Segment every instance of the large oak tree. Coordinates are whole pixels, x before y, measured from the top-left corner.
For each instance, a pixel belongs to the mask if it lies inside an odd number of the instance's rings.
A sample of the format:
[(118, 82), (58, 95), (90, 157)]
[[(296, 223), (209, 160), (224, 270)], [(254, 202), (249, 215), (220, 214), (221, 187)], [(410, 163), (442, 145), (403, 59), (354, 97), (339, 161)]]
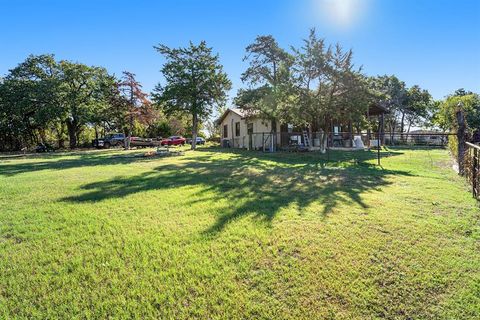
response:
[(18, 149), (25, 145), (32, 143), (44, 142), (46, 129), (60, 119), (62, 111), (60, 103), (60, 92), (59, 94), (60, 83), (59, 79), (60, 71), (53, 55), (44, 55), (34, 56), (32, 55), (9, 72), (0, 85), (0, 111), (3, 115), (0, 122), (0, 141), (4, 148)]
[(231, 87), (231, 83), (223, 69), (219, 61), (219, 56), (212, 53), (212, 48), (208, 47), (206, 42), (202, 41), (198, 46), (191, 43), (188, 47), (182, 48), (171, 48), (164, 45), (159, 45), (154, 48), (163, 55), (166, 60), (161, 71), (166, 82), (157, 85), (154, 91), (153, 98), (154, 102), (162, 108), (167, 115), (178, 113), (190, 115), (192, 120), (192, 149), (196, 148), (196, 139), (198, 132), (199, 122), (205, 120), (212, 114), (213, 108), (222, 106), (226, 100), (228, 91)]
[(109, 102), (113, 87), (115, 83), (115, 79), (107, 73), (106, 69), (99, 67), (91, 67), (83, 64), (66, 61), (62, 61), (59, 63), (61, 71), (61, 102), (63, 106), (65, 121), (68, 130), (70, 146), (72, 148), (77, 147), (79, 135), (94, 113), (101, 112), (109, 106)]

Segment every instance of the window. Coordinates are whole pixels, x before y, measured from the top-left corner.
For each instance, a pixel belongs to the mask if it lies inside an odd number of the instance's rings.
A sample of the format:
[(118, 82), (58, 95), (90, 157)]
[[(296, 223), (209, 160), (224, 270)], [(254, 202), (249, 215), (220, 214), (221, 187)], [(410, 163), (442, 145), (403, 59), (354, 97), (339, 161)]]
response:
[(223, 128), (223, 137), (226, 138), (228, 137), (228, 125), (224, 125)]
[(240, 136), (240, 122), (236, 122), (235, 125), (235, 136)]

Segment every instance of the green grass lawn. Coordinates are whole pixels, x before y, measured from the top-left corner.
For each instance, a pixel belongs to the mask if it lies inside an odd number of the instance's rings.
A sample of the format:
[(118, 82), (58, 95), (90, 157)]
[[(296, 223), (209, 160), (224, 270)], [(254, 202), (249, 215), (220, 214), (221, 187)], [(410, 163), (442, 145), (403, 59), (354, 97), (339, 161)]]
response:
[(480, 319), (480, 209), (464, 181), (451, 170), (446, 150), (398, 149), (383, 153), (382, 167), (375, 166), (375, 152), (332, 153), (329, 160), (317, 154), (264, 154), (257, 152), (219, 150), (207, 148), (181, 156), (162, 158), (127, 157), (124, 151), (102, 151), (0, 159), (0, 318), (59, 319), (76, 318), (251, 319), (376, 319)]

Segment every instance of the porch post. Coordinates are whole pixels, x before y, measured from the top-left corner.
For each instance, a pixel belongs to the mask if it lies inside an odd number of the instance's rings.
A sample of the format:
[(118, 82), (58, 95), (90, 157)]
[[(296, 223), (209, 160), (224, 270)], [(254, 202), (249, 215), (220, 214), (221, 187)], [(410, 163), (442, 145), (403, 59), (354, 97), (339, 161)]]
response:
[(384, 115), (385, 114), (381, 113), (380, 118), (380, 127), (379, 142), (380, 144), (380, 140), (382, 145), (386, 144), (385, 143), (384, 134)]
[(353, 131), (352, 122), (350, 119), (349, 124), (349, 143), (351, 147), (352, 149), (353, 147)]

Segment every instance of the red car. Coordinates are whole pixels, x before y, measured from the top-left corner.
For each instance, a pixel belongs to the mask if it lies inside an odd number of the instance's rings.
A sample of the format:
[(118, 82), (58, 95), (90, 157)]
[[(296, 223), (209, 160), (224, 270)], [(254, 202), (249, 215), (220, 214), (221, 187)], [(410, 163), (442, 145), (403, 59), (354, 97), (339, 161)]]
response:
[(169, 145), (167, 146), (176, 145), (185, 145), (186, 141), (186, 139), (180, 136), (172, 136), (170, 137), (162, 140), (161, 143), (162, 146)]

